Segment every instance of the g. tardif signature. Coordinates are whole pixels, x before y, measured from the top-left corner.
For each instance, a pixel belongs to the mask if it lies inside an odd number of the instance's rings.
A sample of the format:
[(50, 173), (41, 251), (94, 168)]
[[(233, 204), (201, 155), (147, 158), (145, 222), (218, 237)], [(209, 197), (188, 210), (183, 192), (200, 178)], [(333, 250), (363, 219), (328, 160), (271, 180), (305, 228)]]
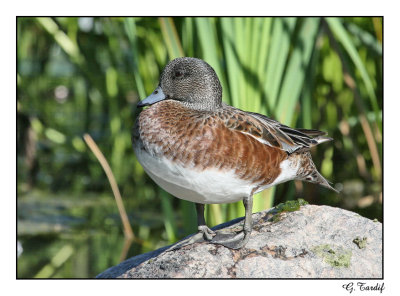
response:
[(355, 286), (353, 282), (350, 282), (341, 286), (348, 291), (350, 293), (355, 292), (353, 291), (357, 290), (364, 292), (373, 291), (379, 291), (381, 294), (385, 288), (383, 282), (381, 283), (371, 284), (364, 282), (357, 282)]

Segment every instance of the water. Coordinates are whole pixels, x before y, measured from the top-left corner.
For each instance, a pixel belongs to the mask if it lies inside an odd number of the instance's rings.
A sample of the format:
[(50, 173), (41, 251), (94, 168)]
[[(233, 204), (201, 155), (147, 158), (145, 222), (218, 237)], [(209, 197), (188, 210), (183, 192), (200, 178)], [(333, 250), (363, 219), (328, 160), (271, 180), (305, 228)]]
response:
[[(33, 191), (19, 196), (17, 201), (18, 213), (17, 233), (20, 244), (19, 255), (17, 263), (17, 278), (92, 278), (109, 267), (119, 263), (124, 241), (124, 237), (120, 220), (113, 196), (107, 195), (86, 194), (85, 196), (73, 196), (66, 194), (51, 194), (44, 192)], [(133, 243), (130, 248), (127, 257), (131, 257), (154, 249), (167, 244), (162, 216), (158, 213), (135, 210), (131, 202), (126, 199), (125, 204), (135, 235), (143, 240), (144, 244)]]

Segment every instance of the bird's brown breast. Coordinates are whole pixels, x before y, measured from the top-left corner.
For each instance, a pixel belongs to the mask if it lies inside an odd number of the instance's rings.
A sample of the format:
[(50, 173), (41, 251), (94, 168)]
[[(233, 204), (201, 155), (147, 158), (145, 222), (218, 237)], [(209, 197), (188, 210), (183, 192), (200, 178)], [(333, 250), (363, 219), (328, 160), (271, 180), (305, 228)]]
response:
[(142, 148), (155, 157), (165, 157), (185, 167), (189, 167), (200, 171), (210, 168), (222, 170), (234, 170), (238, 178), (256, 183), (260, 186), (272, 183), (281, 172), (280, 163), (288, 157), (286, 152), (262, 143), (250, 135), (243, 133), (238, 130), (230, 129), (216, 112), (191, 110), (185, 107), (178, 102), (168, 100), (156, 104), (147, 109), (143, 110), (137, 119), (133, 133), (133, 141)]

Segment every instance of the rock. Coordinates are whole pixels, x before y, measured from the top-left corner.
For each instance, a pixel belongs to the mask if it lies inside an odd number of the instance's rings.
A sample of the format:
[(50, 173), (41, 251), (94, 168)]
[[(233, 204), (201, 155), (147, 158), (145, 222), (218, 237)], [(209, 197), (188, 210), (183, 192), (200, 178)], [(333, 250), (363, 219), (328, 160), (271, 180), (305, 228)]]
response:
[[(278, 212), (279, 207), (266, 211), (253, 214), (253, 232), (248, 244), (240, 250), (232, 250), (220, 245), (216, 245), (205, 242), (193, 244), (173, 251), (165, 252), (169, 246), (131, 258), (99, 274), (97, 278), (281, 278), (382, 278), (382, 224), (363, 217), (355, 213), (341, 209), (325, 206), (305, 205), (296, 211), (290, 212), (284, 211)], [(240, 230), (243, 223), (243, 217), (213, 228), (228, 231)]]

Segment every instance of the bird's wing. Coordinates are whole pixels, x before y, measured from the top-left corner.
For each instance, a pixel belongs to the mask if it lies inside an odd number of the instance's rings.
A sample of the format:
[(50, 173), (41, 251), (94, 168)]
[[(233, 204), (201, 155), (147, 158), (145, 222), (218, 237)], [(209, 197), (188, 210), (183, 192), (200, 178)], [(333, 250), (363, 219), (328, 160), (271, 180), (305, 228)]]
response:
[(249, 135), (261, 142), (267, 145), (284, 150), (289, 154), (301, 150), (307, 150), (314, 146), (333, 139), (325, 136), (327, 133), (318, 130), (298, 129), (291, 128), (265, 116), (257, 113), (243, 111), (226, 105), (223, 112), (220, 115), (226, 127), (233, 130)]

